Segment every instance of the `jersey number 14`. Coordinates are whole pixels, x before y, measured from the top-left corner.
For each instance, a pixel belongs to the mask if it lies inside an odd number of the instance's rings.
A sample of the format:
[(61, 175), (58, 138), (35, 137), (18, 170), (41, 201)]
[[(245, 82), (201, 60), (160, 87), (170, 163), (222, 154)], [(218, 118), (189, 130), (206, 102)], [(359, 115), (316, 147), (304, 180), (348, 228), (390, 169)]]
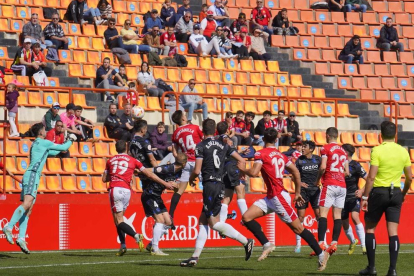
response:
[(181, 139), (180, 137), (179, 142), (180, 143), (182, 150), (183, 148), (186, 153), (189, 150), (194, 150), (196, 148), (196, 144), (194, 142), (192, 135), (187, 135), (185, 138), (185, 143), (182, 137)]

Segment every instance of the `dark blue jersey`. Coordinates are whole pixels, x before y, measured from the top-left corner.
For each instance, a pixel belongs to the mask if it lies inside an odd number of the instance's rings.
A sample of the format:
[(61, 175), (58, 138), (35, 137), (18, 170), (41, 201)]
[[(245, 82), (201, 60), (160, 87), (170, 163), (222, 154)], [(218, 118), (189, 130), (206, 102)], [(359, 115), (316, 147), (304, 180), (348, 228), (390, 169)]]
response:
[[(158, 177), (167, 182), (172, 181), (176, 181), (180, 178), (182, 170), (175, 170), (175, 165), (173, 164), (169, 164), (165, 165), (159, 166), (153, 169), (154, 175), (155, 173)], [(152, 195), (161, 196), (166, 187), (163, 185), (153, 181), (151, 181), (151, 183), (145, 188), (145, 192)]]
[(367, 174), (367, 173), (358, 161), (352, 160), (349, 164), (349, 171), (350, 175), (349, 176), (345, 178), (347, 190), (347, 194), (346, 197), (347, 199), (356, 198), (355, 193), (358, 189), (358, 183), (360, 178), (364, 178)]
[(297, 159), (295, 164), (299, 171), (301, 178), (301, 182), (303, 182), (309, 185), (309, 188), (316, 188), (318, 183), (316, 183), (320, 165), (322, 160), (320, 156), (314, 155), (313, 154), (311, 158), (307, 158), (304, 154)]

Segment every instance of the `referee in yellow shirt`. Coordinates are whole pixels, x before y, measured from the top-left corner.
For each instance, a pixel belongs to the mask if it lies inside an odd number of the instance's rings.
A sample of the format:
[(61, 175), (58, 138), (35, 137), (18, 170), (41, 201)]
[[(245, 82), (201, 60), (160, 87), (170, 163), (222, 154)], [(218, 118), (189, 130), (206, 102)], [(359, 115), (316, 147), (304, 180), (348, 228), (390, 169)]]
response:
[[(366, 181), (365, 190), (363, 195), (361, 208), (365, 212), (366, 243), (368, 262), (368, 267), (358, 273), (361, 275), (377, 275), (375, 267), (375, 256), (376, 242), (374, 233), (377, 225), (384, 212), (386, 220), (389, 239), (389, 248), (390, 264), (387, 276), (392, 276), (397, 275), (396, 268), (398, 253), (400, 245), (398, 235), (398, 227), (402, 205), (405, 196), (411, 184), (412, 180), (411, 163), (409, 155), (406, 149), (394, 142), (396, 131), (396, 124), (385, 120), (381, 125), (381, 135), (383, 140), (382, 144), (372, 149), (371, 155), (370, 170)], [(405, 179), (404, 190), (401, 192), (401, 173), (404, 169)]]

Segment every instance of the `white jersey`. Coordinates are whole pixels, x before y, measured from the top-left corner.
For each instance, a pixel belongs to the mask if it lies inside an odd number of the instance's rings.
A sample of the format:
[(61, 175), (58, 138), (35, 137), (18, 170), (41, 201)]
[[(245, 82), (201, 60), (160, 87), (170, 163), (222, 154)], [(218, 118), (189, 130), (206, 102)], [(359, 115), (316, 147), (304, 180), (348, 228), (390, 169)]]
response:
[(194, 48), (195, 50), (204, 39), (206, 43), (207, 42), (206, 38), (203, 35), (199, 34), (192, 34), (189, 39), (191, 44)]

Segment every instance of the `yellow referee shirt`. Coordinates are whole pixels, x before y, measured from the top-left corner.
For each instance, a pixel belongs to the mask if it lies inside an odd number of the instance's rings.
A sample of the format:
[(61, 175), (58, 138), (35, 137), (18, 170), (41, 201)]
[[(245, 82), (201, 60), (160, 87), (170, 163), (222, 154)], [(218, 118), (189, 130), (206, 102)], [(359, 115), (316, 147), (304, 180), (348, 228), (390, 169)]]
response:
[(401, 187), (401, 176), (402, 172), (405, 167), (410, 167), (411, 165), (410, 157), (407, 150), (398, 144), (394, 142), (383, 142), (382, 144), (373, 148), (371, 152), (371, 160), (370, 164), (374, 166), (378, 166), (378, 172), (375, 178), (374, 182), (373, 187), (390, 187), (393, 182), (395, 187)]

